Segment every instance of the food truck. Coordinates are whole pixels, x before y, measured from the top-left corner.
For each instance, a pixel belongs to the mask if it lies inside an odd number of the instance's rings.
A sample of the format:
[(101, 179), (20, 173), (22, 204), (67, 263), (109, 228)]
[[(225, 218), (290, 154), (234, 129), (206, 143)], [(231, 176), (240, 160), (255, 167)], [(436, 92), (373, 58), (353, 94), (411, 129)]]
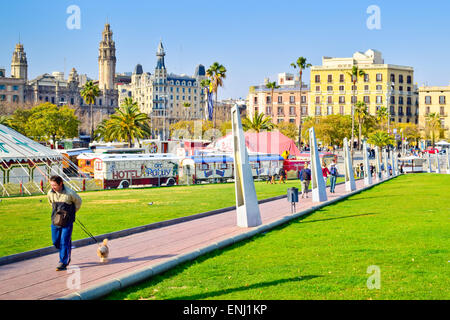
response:
[(102, 185), (104, 189), (119, 188), (127, 188), (131, 186), (171, 186), (178, 183), (178, 164), (180, 159), (172, 154), (99, 154), (93, 159), (94, 165), (94, 180)]

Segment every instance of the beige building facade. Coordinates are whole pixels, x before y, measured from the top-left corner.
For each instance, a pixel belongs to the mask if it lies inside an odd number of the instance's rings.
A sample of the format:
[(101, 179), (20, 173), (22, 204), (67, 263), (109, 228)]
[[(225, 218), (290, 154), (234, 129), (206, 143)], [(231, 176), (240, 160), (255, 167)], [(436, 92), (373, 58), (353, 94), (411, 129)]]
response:
[(120, 99), (123, 99), (131, 94), (133, 100), (137, 102), (141, 111), (148, 114), (151, 119), (153, 135), (165, 139), (169, 138), (169, 128), (171, 124), (184, 120), (200, 120), (205, 118), (205, 94), (203, 89), (200, 85), (200, 81), (206, 78), (205, 66), (198, 65), (193, 76), (169, 74), (168, 75), (164, 60), (165, 52), (161, 41), (157, 50), (157, 64), (153, 74), (144, 71), (142, 65), (138, 64), (133, 72), (130, 85), (119, 86), (119, 91), (121, 95)]
[(448, 86), (424, 86), (419, 88), (419, 126), (422, 131), (425, 127), (426, 118), (429, 114), (434, 113), (438, 114), (440, 118), (441, 127), (445, 132), (445, 136), (450, 139), (450, 85)]
[[(310, 101), (311, 111), (310, 115), (319, 116), (334, 114), (351, 115), (353, 105), (358, 101), (365, 101), (370, 115), (375, 115), (377, 110), (381, 107), (386, 107), (390, 115), (390, 122), (409, 123), (418, 123), (419, 108), (417, 86), (414, 85), (414, 69), (410, 67), (389, 64), (385, 64), (381, 52), (374, 50), (369, 50), (363, 53), (357, 51), (352, 57), (344, 58), (323, 57), (321, 66), (312, 66), (310, 81)], [(358, 78), (354, 88), (351, 73), (353, 65), (364, 71), (366, 75)]]

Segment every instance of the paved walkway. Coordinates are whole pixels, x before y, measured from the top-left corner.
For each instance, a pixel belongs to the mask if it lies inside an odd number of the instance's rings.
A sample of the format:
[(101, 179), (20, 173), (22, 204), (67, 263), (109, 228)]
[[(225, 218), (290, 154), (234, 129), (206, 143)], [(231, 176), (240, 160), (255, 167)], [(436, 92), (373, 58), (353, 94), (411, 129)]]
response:
[[(96, 244), (73, 249), (71, 267), (78, 267), (81, 275), (81, 290), (67, 289), (73, 274), (65, 271), (59, 272), (54, 271), (58, 261), (58, 253), (0, 266), (0, 299), (45, 300), (60, 298), (75, 292), (99, 285), (126, 274), (166, 261), (179, 255), (191, 252), (210, 244), (247, 232), (252, 229), (241, 228), (236, 226), (236, 210), (227, 212), (140, 233), (109, 241), (110, 255), (109, 263), (101, 264), (96, 254)], [(291, 214), (290, 204), (285, 198), (260, 204), (260, 210), (263, 224), (271, 223)], [(301, 199), (296, 208), (296, 212), (304, 211), (319, 203), (312, 203), (311, 192), (308, 199)], [(327, 188), (328, 201), (346, 195), (345, 184), (336, 186), (336, 193), (331, 194)], [(356, 181), (357, 190), (363, 188), (363, 180)]]

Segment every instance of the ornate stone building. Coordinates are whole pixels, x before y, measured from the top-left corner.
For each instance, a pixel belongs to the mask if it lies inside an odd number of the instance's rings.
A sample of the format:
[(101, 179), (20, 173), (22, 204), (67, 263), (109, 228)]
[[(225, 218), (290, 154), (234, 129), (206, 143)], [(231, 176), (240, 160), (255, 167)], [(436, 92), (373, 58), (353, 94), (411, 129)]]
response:
[[(58, 72), (51, 74), (46, 73), (28, 81), (28, 67), (26, 54), (23, 45), (19, 43), (16, 45), (11, 64), (11, 77), (6, 77), (4, 69), (0, 70), (0, 103), (17, 103), (17, 105), (34, 105), (49, 102), (56, 105), (67, 105), (74, 108), (81, 122), (80, 129), (80, 134), (89, 134), (89, 120), (90, 106), (84, 102), (80, 94), (83, 85), (80, 81), (80, 77), (75, 68), (71, 70), (67, 80), (64, 79), (64, 74)], [(93, 106), (94, 114), (94, 126), (102, 121), (102, 119), (114, 113), (114, 109), (118, 107), (118, 92), (115, 86), (115, 69), (116, 63), (115, 48), (115, 44), (112, 38), (112, 32), (109, 24), (106, 24), (99, 47), (99, 81), (93, 81), (98, 84), (100, 89), (100, 95), (96, 100)]]
[(156, 53), (157, 59), (157, 63), (153, 74), (149, 73), (144, 73), (142, 66), (138, 64), (133, 73), (130, 85), (119, 86), (119, 91), (121, 95), (120, 100), (127, 96), (131, 95), (138, 104), (142, 112), (147, 113), (152, 120), (152, 129), (155, 136), (159, 136), (164, 139), (169, 138), (169, 126), (177, 121), (186, 120), (202, 120), (205, 116), (205, 96), (204, 91), (200, 85), (200, 81), (206, 78), (205, 69), (204, 65), (198, 65), (193, 76), (168, 74), (164, 61), (165, 53), (162, 42), (160, 42)]

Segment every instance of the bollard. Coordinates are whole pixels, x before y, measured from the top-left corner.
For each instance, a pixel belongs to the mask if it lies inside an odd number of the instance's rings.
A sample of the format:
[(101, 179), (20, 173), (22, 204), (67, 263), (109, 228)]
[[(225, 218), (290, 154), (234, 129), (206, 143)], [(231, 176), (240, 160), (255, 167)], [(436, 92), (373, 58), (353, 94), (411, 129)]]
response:
[(42, 192), (44, 192), (43, 180), (41, 180), (40, 183), (40, 187)]
[(82, 191), (86, 191), (86, 183), (84, 178), (82, 181)]

